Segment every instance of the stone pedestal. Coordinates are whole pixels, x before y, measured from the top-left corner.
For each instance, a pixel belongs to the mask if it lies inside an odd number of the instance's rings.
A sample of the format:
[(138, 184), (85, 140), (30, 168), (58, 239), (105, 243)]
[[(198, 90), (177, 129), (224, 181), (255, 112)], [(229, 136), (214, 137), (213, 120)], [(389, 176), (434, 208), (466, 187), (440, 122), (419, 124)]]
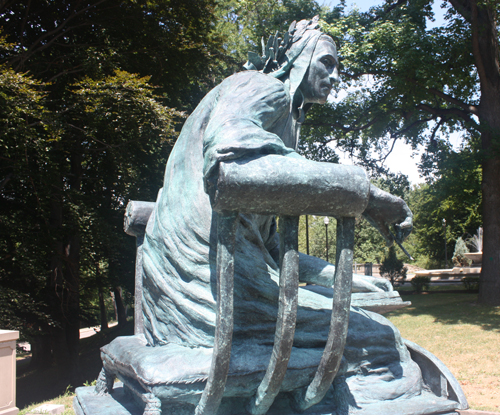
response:
[(16, 394), (16, 341), (19, 337), (19, 331), (0, 330), (0, 415), (16, 415), (19, 411), (15, 404)]
[[(76, 415), (144, 415), (143, 408), (127, 393), (122, 383), (116, 382), (111, 393), (100, 396), (95, 395), (94, 386), (77, 388), (73, 406)], [(417, 412), (402, 408), (396, 402), (392, 405), (387, 406), (382, 410), (375, 408), (371, 411), (361, 411), (361, 415), (460, 415), (457, 411), (449, 408), (447, 410), (432, 400), (428, 400), (427, 405), (421, 405)], [(294, 411), (289, 407), (287, 399), (277, 399), (266, 415), (340, 415), (346, 413), (332, 410), (331, 396), (329, 392), (323, 401), (301, 413)], [(163, 406), (161, 412), (154, 412), (158, 414), (193, 415), (195, 407), (189, 408)], [(219, 411), (216, 413), (229, 413), (233, 415), (249, 415), (245, 409), (246, 401), (233, 403), (227, 402), (225, 403), (232, 408), (228, 411)], [(465, 411), (463, 415), (469, 415)]]

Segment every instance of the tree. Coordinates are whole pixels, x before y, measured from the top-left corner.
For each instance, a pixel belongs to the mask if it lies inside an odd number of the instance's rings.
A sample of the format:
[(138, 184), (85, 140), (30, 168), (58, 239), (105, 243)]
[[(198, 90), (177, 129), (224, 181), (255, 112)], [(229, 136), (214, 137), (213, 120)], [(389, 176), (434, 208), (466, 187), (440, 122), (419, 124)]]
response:
[[(309, 255), (317, 257), (326, 260), (327, 258), (327, 244), (328, 246), (328, 261), (335, 263), (336, 247), (336, 220), (333, 218), (329, 218), (329, 223), (327, 227), (324, 222), (325, 216), (308, 215), (307, 218), (308, 227), (308, 232), (306, 232), (306, 216), (301, 216), (299, 224), (299, 251), (307, 254), (307, 245), (309, 245)], [(309, 241), (306, 240), (307, 236), (309, 237)]]
[[(216, 69), (220, 43), (212, 32), (213, 4), (209, 1), (156, 1), (78, 0), (66, 2), (18, 1), (3, 2), (0, 6), (0, 26), (4, 35), (0, 49), (3, 100), (8, 103), (2, 116), (9, 128), (0, 132), (2, 161), (0, 223), (6, 239), (1, 245), (2, 269), (0, 273), (1, 292), (16, 293), (17, 302), (2, 302), (18, 319), (16, 325), (29, 314), (22, 332), (31, 336), (33, 347), (33, 363), (55, 361), (75, 373), (77, 369), (80, 320), (88, 317), (91, 301), (81, 287), (95, 287), (90, 293), (130, 286), (133, 280), (134, 242), (122, 233), (123, 212), (128, 199), (154, 200), (161, 183), (163, 167), (175, 139), (174, 125), (184, 116), (166, 105), (190, 108), (213, 82), (208, 63), (213, 61)], [(152, 80), (162, 87), (152, 88)]]
[(359, 156), (369, 168), (376, 170), (385, 157), (376, 155), (386, 153), (396, 139), (403, 139), (415, 146), (423, 142), (431, 146), (440, 138), (454, 131), (462, 131), (465, 138), (471, 141), (480, 136), (480, 156), (482, 172), (482, 212), (484, 228), (484, 256), (479, 301), (485, 304), (500, 305), (500, 297), (500, 195), (497, 190), (500, 186), (500, 116), (500, 81), (497, 13), (500, 7), (497, 2), (469, 0), (450, 0), (445, 3), (448, 25), (426, 30), (426, 19), (432, 19), (432, 1), (422, 0), (412, 2), (387, 0), (381, 7), (372, 7), (368, 13), (360, 13), (355, 10), (336, 21), (330, 21), (324, 26), (339, 42), (345, 86), (359, 85), (343, 102), (314, 110), (314, 117), (307, 131), (310, 139), (324, 145), (336, 140), (337, 144)]
[(278, 32), (283, 34), (294, 20), (309, 19), (323, 11), (316, 0), (266, 0), (262, 1), (250, 0), (221, 0), (217, 2), (216, 11), (217, 19), (214, 31), (220, 34), (223, 41), (225, 69), (225, 76), (242, 69), (242, 65), (246, 62), (249, 50), (261, 55), (262, 51), (262, 40), (267, 41), (268, 37)]
[[(3, 127), (0, 131), (0, 141), (2, 150), (0, 154), (0, 193), (1, 197), (0, 210), (0, 233), (2, 237), (0, 241), (0, 303), (2, 328), (15, 329), (22, 327), (25, 335), (37, 335), (39, 323), (53, 324), (53, 319), (47, 311), (45, 298), (41, 293), (45, 282), (37, 276), (45, 274), (47, 253), (43, 230), (46, 225), (37, 202), (38, 197), (39, 181), (34, 177), (29, 172), (48, 162), (43, 151), (45, 142), (44, 137), (47, 125), (43, 123), (46, 113), (44, 105), (45, 96), (40, 87), (40, 83), (28, 75), (16, 72), (5, 65), (0, 65), (0, 123)], [(13, 47), (0, 38), (2, 48)]]
[[(481, 153), (472, 146), (466, 146), (459, 151), (455, 151), (448, 144), (440, 140), (425, 153), (422, 166), (429, 178), (429, 183), (416, 186), (408, 197), (409, 204), (414, 213), (415, 235), (418, 242), (416, 256), (421, 258), (421, 265), (427, 267), (435, 267), (442, 268), (444, 264), (444, 237), (450, 249), (457, 238), (473, 234), (482, 223), (481, 206), (481, 169), (478, 162)], [(446, 220), (446, 235), (444, 234), (443, 219)], [(426, 264), (424, 258), (428, 258)]]
[(454, 265), (458, 267), (463, 267), (470, 266), (471, 262), (472, 262), (470, 259), (466, 258), (464, 254), (469, 253), (469, 250), (464, 240), (460, 237), (456, 240), (456, 242), (454, 252), (452, 259)]

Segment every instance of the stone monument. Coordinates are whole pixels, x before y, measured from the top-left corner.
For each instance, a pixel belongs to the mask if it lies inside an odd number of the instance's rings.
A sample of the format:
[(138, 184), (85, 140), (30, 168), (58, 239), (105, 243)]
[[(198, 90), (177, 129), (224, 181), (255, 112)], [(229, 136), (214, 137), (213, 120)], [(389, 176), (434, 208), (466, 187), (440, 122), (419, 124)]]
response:
[[(118, 338), (100, 350), (104, 365), (95, 388), (78, 388), (74, 406), (77, 414), (217, 414), (221, 415), (256, 414), (403, 415), (449, 414), (468, 405), (454, 376), (433, 355), (401, 337), (397, 329), (367, 302), (365, 308), (351, 306), (351, 293), (386, 298), (382, 308), (388, 309), (398, 300), (387, 280), (352, 275), (354, 218), (363, 215), (389, 242), (402, 242), (412, 229), (412, 215), (404, 201), (372, 186), (362, 168), (307, 160), (296, 153), (300, 127), (312, 104), (324, 104), (338, 76), (338, 59), (334, 41), (318, 29), (318, 18), (293, 23), (282, 39), (272, 35), (261, 56), (250, 54), (245, 71), (229, 77), (207, 95), (186, 122), (167, 163), (164, 184), (155, 203), (142, 206), (137, 214), (128, 211), (128, 220), (138, 224), (126, 227), (138, 238), (138, 281), (135, 300), (140, 298), (141, 310), (134, 336)], [(304, 213), (337, 217), (337, 251), (335, 265), (297, 252), (298, 217)], [(299, 281), (314, 284), (299, 288)], [(275, 216), (280, 216), (279, 232)], [(146, 225), (144, 239), (140, 227)], [(116, 376), (122, 383), (113, 385)]]

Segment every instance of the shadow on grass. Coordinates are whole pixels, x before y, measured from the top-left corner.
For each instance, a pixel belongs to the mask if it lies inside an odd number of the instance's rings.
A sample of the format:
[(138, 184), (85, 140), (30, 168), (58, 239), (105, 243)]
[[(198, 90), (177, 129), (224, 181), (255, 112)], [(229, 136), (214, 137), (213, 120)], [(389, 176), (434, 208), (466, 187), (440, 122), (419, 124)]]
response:
[(469, 324), (479, 326), (484, 330), (496, 331), (500, 332), (500, 307), (492, 307), (480, 305), (477, 302), (478, 294), (465, 291), (432, 291), (428, 293), (416, 294), (411, 295), (401, 289), (400, 293), (403, 301), (411, 301), (412, 305), (403, 309), (393, 312), (387, 315), (408, 315), (413, 316), (424, 315), (430, 315), (434, 317), (435, 321), (444, 324)]
[(16, 405), (20, 410), (34, 403), (43, 402), (57, 397), (86, 383), (90, 383), (96, 380), (102, 366), (100, 356), (100, 348), (119, 336), (133, 335), (133, 322), (129, 322), (123, 327), (113, 327), (98, 333), (90, 337), (80, 340), (80, 358), (79, 365), (80, 369), (77, 378), (73, 380), (70, 379), (69, 374), (64, 368), (53, 367), (37, 370), (31, 370), (29, 363), (29, 358), (17, 361)]

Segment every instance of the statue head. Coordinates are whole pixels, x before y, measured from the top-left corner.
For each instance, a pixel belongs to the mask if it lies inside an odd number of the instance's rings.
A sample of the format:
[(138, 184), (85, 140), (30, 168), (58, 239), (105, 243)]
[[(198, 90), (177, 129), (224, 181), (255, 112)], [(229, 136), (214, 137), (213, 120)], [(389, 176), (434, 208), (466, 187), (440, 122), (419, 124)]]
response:
[[(312, 20), (303, 20), (297, 23), (294, 21), (282, 39), (277, 35), (271, 36), (266, 44), (262, 41), (263, 53), (262, 57), (253, 52), (249, 52), (249, 58), (244, 67), (249, 70), (258, 70), (279, 79), (289, 81), (289, 90), (295, 106), (295, 116), (301, 121), (308, 108), (314, 103), (325, 103), (331, 89), (332, 83), (338, 81), (338, 61), (336, 47), (332, 38), (319, 31), (319, 17), (315, 16)], [(322, 73), (322, 62), (327, 64), (327, 74)]]
[[(302, 95), (302, 99), (305, 105), (316, 103), (319, 104), (325, 104), (333, 86), (333, 84), (339, 81), (338, 74), (338, 59), (335, 45), (329, 36), (322, 35), (317, 42), (308, 64), (305, 61), (303, 65), (307, 67), (304, 75), (302, 75), (303, 71), (302, 67), (298, 65), (293, 65), (290, 75), (290, 79), (298, 78), (292, 84), (300, 82), (298, 89)], [(300, 63), (300, 56), (296, 63)], [(297, 71), (297, 76), (294, 72)]]

